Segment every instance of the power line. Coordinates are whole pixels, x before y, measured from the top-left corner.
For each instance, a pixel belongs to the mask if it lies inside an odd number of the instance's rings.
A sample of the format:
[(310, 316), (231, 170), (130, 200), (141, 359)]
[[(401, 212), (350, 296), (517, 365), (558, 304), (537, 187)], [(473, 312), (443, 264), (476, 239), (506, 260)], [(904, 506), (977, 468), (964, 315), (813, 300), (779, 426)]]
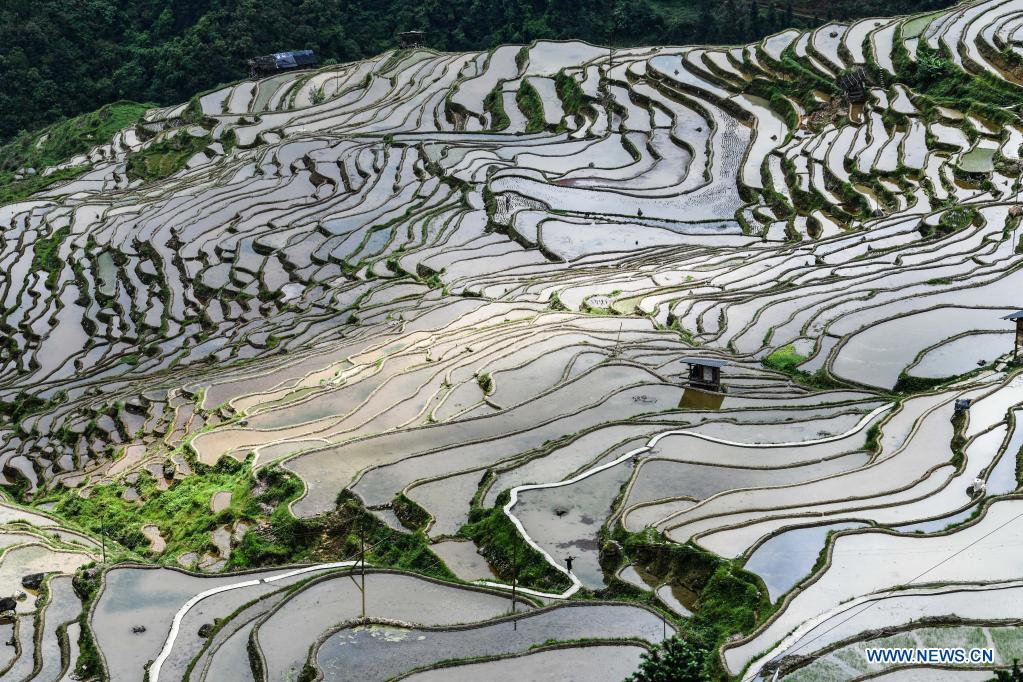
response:
[[(881, 602), (883, 598), (896, 592), (896, 588), (889, 588), (877, 598), (869, 602), (865, 606), (809, 640), (798, 646), (778, 654), (762, 666), (751, 676), (744, 678), (743, 682), (749, 682), (757, 677), (765, 666), (786, 656), (792, 655), (847, 622)], [(911, 585), (921, 578), (1013, 522), (1023, 517), (1023, 512), (1015, 516), (957, 551), (939, 562), (931, 566), (924, 571), (908, 581), (905, 585)]]

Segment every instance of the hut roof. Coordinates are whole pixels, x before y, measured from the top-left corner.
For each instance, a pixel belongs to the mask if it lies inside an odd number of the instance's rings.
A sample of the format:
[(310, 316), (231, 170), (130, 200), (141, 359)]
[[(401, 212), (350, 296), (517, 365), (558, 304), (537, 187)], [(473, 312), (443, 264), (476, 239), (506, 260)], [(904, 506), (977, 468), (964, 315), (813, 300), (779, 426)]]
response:
[(686, 364), (720, 368), (730, 364), (727, 360), (712, 358), (682, 358), (681, 362)]

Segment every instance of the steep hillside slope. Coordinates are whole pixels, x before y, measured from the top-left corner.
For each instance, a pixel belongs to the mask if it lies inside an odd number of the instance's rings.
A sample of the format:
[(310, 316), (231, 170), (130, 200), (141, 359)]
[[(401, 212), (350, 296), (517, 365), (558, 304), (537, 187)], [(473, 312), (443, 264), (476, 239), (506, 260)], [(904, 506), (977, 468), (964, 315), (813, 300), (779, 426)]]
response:
[[(55, 569), (67, 573), (101, 553), (164, 565), (78, 575), (84, 668), (120, 679), (223, 679), (226, 669), (257, 679), (335, 677), (378, 654), (367, 621), (403, 647), (386, 676), (432, 677), (425, 668), (457, 658), (466, 679), (584, 666), (602, 680), (677, 630), (702, 660), (704, 677), (749, 679), (780, 668), (779, 679), (858, 679), (883, 668), (859, 665), (865, 641), (900, 633), (929, 643), (919, 617), (957, 642), (992, 641), (1003, 666), (1018, 648), (1019, 543), (1016, 457), (1023, 442), (1016, 418), (1023, 394), (1008, 316), (1023, 306), (1018, 200), (1023, 132), (1018, 114), (1023, 2), (990, 0), (924, 16), (868, 20), (776, 34), (748, 47), (645, 47), (613, 51), (580, 42), (542, 41), (475, 53), (389, 52), (372, 59), (234, 84), (146, 114), (106, 142), (41, 173), (75, 174), (0, 210), (2, 345), (0, 349), (0, 480), (9, 494), (3, 532), (27, 547), (52, 520), (92, 543)], [(41, 665), (45, 611), (22, 602), (18, 666)], [(518, 629), (500, 631), (513, 582), (526, 610)], [(689, 368), (723, 365), (725, 393), (713, 392)], [(251, 578), (219, 572), (298, 562), (315, 565)], [(364, 549), (374, 569), (361, 585), (346, 578)], [(469, 643), (461, 650), (446, 638), (456, 629)], [(542, 611), (535, 599), (573, 602)]]

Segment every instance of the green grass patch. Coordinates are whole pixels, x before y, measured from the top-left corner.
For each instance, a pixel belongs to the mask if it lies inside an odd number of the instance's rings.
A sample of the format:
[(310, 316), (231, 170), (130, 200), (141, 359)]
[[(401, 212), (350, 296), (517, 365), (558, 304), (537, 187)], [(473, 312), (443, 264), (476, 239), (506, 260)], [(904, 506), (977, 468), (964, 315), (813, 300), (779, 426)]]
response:
[(794, 344), (789, 344), (777, 349), (763, 360), (763, 364), (769, 368), (785, 372), (789, 372), (794, 370), (808, 359), (807, 357), (798, 353), (795, 348)]
[(539, 132), (545, 129), (545, 120), (542, 100), (537, 89), (524, 77), (520, 82), (520, 86), (516, 94), (516, 102), (528, 121), (525, 132), (530, 133)]
[[(58, 165), (101, 144), (108, 142), (118, 131), (136, 124), (151, 105), (120, 101), (33, 132), (23, 132), (0, 147), (0, 205), (22, 200), (54, 184), (76, 178), (91, 167), (87, 164), (59, 170), (43, 177), (45, 168)], [(21, 180), (15, 179), (18, 170), (33, 168), (36, 174), (26, 174)]]
[(578, 81), (566, 73), (563, 68), (555, 76), (555, 86), (558, 96), (562, 103), (565, 113), (570, 115), (581, 114), (583, 109), (589, 106), (589, 100)]
[(82, 601), (82, 612), (78, 620), (80, 626), (78, 659), (74, 664), (76, 678), (83, 680), (100, 679), (103, 669), (100, 654), (93, 637), (88, 617), (91, 610), (91, 606), (98, 592), (101, 582), (100, 578), (101, 572), (91, 563), (79, 568), (72, 579), (72, 584), (76, 593)]
[(13, 174), (6, 176), (0, 173), (0, 205), (12, 203), (26, 199), (56, 183), (74, 179), (91, 168), (86, 165), (76, 167), (58, 170), (46, 176), (39, 174), (32, 176), (28, 176), (19, 181), (13, 180)]
[(119, 131), (138, 123), (151, 105), (125, 101), (120, 101), (105, 106), (95, 111), (83, 114), (32, 133), (21, 133), (0, 148), (0, 173), (11, 173), (20, 168), (35, 168), (39, 174), (44, 168), (65, 162), (74, 156), (88, 151), (95, 146), (106, 143)]
[(395, 515), (402, 524), (407, 528), (414, 531), (425, 530), (432, 518), (430, 514), (416, 502), (408, 497), (403, 493), (399, 493), (392, 503), (392, 509)]
[(1023, 447), (1022, 445), (1016, 454), (1016, 466), (1015, 470), (1016, 474), (1016, 479), (1019, 487), (1023, 486)]
[[(626, 558), (663, 582), (683, 585), (698, 594), (691, 619), (678, 621), (677, 644), (664, 645), (675, 648), (681, 645), (681, 650), (657, 652), (662, 662), (649, 662), (641, 667), (634, 680), (682, 680), (686, 682), (727, 679), (714, 652), (721, 644), (732, 636), (751, 632), (768, 618), (774, 610), (766, 588), (758, 577), (742, 568), (739, 562), (725, 560), (690, 543), (681, 545), (667, 541), (652, 529), (639, 533), (629, 533), (618, 526), (613, 533)], [(686, 675), (675, 676), (676, 669), (671, 666), (683, 662)]]
[(762, 361), (766, 367), (788, 374), (793, 381), (805, 387), (820, 390), (848, 388), (848, 385), (830, 375), (823, 367), (812, 374), (796, 368), (808, 358), (796, 352), (793, 345), (789, 344), (778, 349)]
[(958, 232), (975, 223), (979, 217), (977, 210), (971, 206), (957, 206), (942, 213), (937, 226), (931, 225), (921, 221), (919, 231), (924, 238), (931, 238), (937, 236), (946, 236)]
[(510, 124), (510, 119), (505, 111), (503, 99), (503, 92), (499, 82), (484, 100), (484, 110), (490, 114), (490, 131), (500, 131), (506, 129)]
[(504, 491), (498, 497), (494, 509), (479, 508), (475, 500), (469, 516), (469, 522), (458, 531), (460, 535), (473, 541), (496, 574), (503, 580), (510, 583), (517, 573), (519, 585), (546, 591), (560, 592), (568, 588), (571, 583), (565, 575), (550, 565), (543, 555), (534, 549), (523, 540), (516, 527), (503, 511), (503, 506), (509, 501), (510, 491)]
[[(215, 551), (210, 534), (217, 526), (244, 519), (253, 522), (268, 515), (260, 506), (261, 502), (272, 506), (298, 494), (300, 487), (297, 483), (282, 482), (272, 473), (264, 475), (262, 487), (254, 491), (258, 479), (253, 479), (249, 464), (240, 464), (229, 458), (224, 458), (217, 466), (201, 473), (170, 484), (168, 489), (160, 490), (155, 479), (147, 472), (141, 473), (135, 486), (139, 496), (138, 501), (127, 501), (122, 496), (128, 486), (118, 483), (94, 486), (89, 497), (83, 499), (76, 490), (59, 488), (42, 498), (42, 502), (55, 502), (54, 513), (98, 536), (102, 533), (128, 551), (147, 555), (149, 543), (141, 531), (143, 525), (152, 524), (158, 526), (167, 544), (164, 556), (170, 559), (181, 553)], [(232, 492), (231, 504), (217, 515), (210, 510), (210, 503), (213, 495), (220, 491)], [(266, 486), (268, 479), (275, 485)]]
[(899, 377), (893, 389), (894, 393), (908, 394), (926, 392), (948, 381), (948, 378), (932, 378), (916, 377), (902, 372)]
[(160, 141), (138, 152), (128, 155), (126, 172), (129, 178), (142, 180), (148, 182), (168, 177), (184, 168), (189, 158), (206, 147), (210, 141), (208, 137), (195, 137), (182, 130), (178, 134)]
[(46, 271), (47, 275), (45, 282), (48, 289), (54, 290), (60, 273), (63, 267), (63, 262), (58, 256), (59, 247), (70, 232), (70, 227), (62, 227), (47, 237), (37, 239), (33, 248), (33, 269), (38, 272)]
[[(427, 538), (420, 532), (408, 534), (395, 531), (364, 509), (357, 497), (344, 490), (339, 496), (335, 510), (314, 519), (297, 519), (287, 507), (304, 490), (299, 478), (279, 467), (267, 467), (253, 476), (250, 462), (240, 463), (225, 457), (213, 468), (194, 463), (197, 474), (175, 482), (162, 491), (148, 473), (142, 473), (135, 486), (140, 499), (131, 503), (123, 498), (124, 484), (95, 485), (87, 499), (80, 496), (76, 490), (56, 489), (38, 501), (56, 503), (53, 512), (72, 524), (108, 539), (107, 553), (109, 561), (147, 556), (149, 543), (140, 529), (147, 524), (157, 525), (168, 546), (158, 560), (171, 565), (184, 552), (216, 553), (211, 534), (216, 527), (244, 520), (253, 526), (232, 550), (226, 568), (240, 569), (306, 562), (331, 561), (358, 557), (365, 541), (367, 562), (378, 566), (398, 568), (449, 580), (455, 577), (429, 549)], [(210, 502), (219, 490), (233, 493), (229, 506), (216, 514), (211, 511)]]

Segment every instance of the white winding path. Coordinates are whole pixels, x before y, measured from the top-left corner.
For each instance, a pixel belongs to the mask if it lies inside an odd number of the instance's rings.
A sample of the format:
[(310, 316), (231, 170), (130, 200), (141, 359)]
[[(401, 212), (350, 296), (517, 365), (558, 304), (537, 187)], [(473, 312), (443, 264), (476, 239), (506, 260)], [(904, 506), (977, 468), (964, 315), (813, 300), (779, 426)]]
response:
[(210, 589), (195, 595), (184, 604), (175, 615), (167, 638), (161, 651), (150, 667), (149, 672), (149, 679), (153, 682), (158, 682), (162, 665), (170, 654), (179, 632), (181, 622), (189, 610), (198, 603), (208, 597), (231, 590), (258, 585), (262, 583), (271, 583), (282, 579), (315, 571), (327, 570), (358, 565), (358, 561), (350, 560), (302, 567), (263, 579), (252, 579)]
[[(760, 444), (742, 443), (684, 430), (671, 430), (653, 436), (646, 445), (626, 453), (612, 461), (590, 469), (570, 479), (553, 483), (520, 485), (512, 489), (509, 501), (502, 509), (530, 546), (544, 556), (551, 565), (568, 577), (572, 585), (561, 593), (550, 593), (524, 588), (517, 588), (522, 594), (548, 599), (567, 599), (579, 590), (582, 584), (573, 573), (562, 566), (528, 534), (521, 522), (511, 511), (517, 502), (519, 491), (555, 488), (570, 485), (599, 473), (652, 449), (663, 438), (675, 435), (684, 435), (711, 442), (739, 447), (762, 448), (800, 447), (831, 442), (845, 438), (861, 430), (877, 416), (891, 409), (893, 405), (889, 404), (877, 408), (865, 416), (852, 428), (844, 433), (819, 439), (795, 442)], [(169, 655), (177, 638), (182, 620), (191, 608), (208, 597), (231, 590), (254, 586), (309, 572), (356, 566), (359, 562), (351, 560), (302, 567), (263, 579), (252, 579), (210, 589), (195, 595), (184, 604), (174, 616), (168, 636), (160, 653), (149, 668), (149, 679), (153, 682), (158, 682), (162, 666)], [(478, 585), (505, 590), (512, 589), (508, 584), (489, 581), (476, 581)]]
[[(517, 502), (519, 491), (555, 488), (570, 485), (608, 469), (654, 448), (661, 439), (671, 436), (683, 435), (715, 443), (739, 447), (759, 449), (798, 447), (821, 444), (837, 441), (859, 432), (878, 416), (893, 408), (893, 402), (875, 409), (863, 417), (854, 427), (843, 433), (818, 439), (794, 442), (759, 444), (742, 443), (686, 430), (672, 430), (656, 434), (644, 446), (628, 452), (611, 461), (588, 470), (568, 480), (542, 484), (530, 484), (518, 486), (511, 490), (509, 500), (503, 510), (531, 547), (542, 554), (552, 566), (567, 576), (572, 582), (572, 586), (559, 594), (549, 593), (519, 588), (522, 593), (549, 599), (566, 599), (579, 590), (582, 585), (578, 578), (570, 571), (563, 567), (527, 533), (522, 523), (511, 511)], [(477, 584), (500, 589), (510, 589), (507, 584), (488, 581), (477, 581)]]

